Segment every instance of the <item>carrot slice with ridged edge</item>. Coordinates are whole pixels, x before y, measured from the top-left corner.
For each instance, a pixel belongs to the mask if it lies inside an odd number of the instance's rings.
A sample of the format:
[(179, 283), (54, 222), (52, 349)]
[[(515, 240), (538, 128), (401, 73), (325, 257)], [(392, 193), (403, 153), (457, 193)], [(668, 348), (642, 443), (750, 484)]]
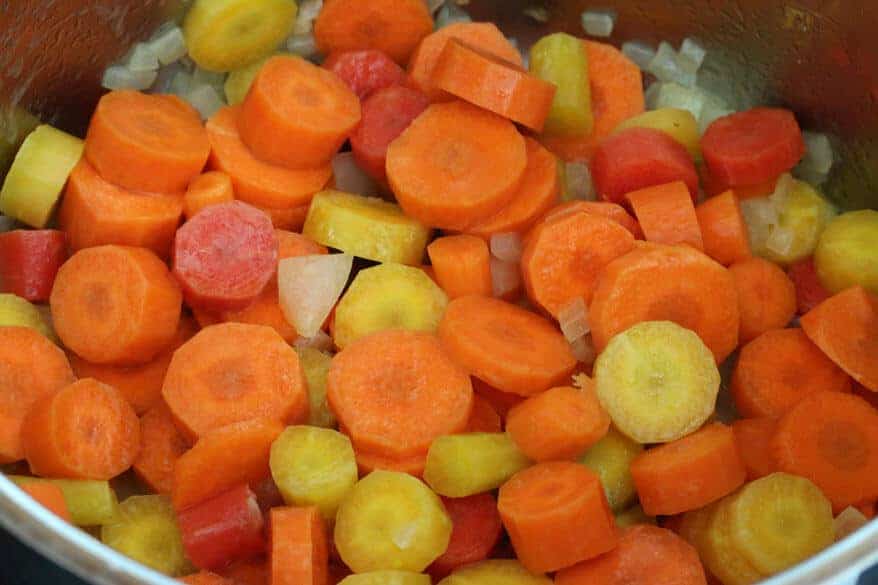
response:
[(789, 324), (796, 312), (796, 293), (794, 283), (778, 265), (761, 258), (751, 258), (731, 264), (728, 269), (734, 279), (739, 298), (740, 321), (739, 338), (740, 342), (747, 342), (770, 330), (783, 328)]
[(438, 238), (426, 247), (437, 282), (451, 299), (469, 295), (492, 296), (491, 254), (487, 244), (483, 239), (468, 235), (455, 235)]
[(741, 210), (739, 201), (734, 191), (726, 191), (699, 204), (695, 211), (702, 235), (705, 253), (721, 264), (726, 265), (745, 260), (751, 256), (748, 231)]
[(171, 413), (166, 404), (160, 402), (149, 410), (140, 418), (141, 450), (132, 466), (135, 473), (154, 491), (161, 494), (170, 494), (172, 490), (174, 467), (177, 460), (188, 450), (189, 446), (185, 439), (176, 427)]
[(625, 195), (637, 218), (646, 240), (663, 244), (687, 244), (699, 250), (705, 249), (701, 230), (690, 194), (684, 183), (678, 181), (671, 183), (650, 187), (629, 193)]
[(227, 174), (220, 171), (210, 171), (197, 176), (192, 180), (187, 188), (184, 198), (184, 214), (187, 220), (206, 207), (217, 204), (232, 202), (235, 198), (231, 179)]
[(387, 176), (392, 189), (405, 213), (429, 226), (463, 231), (471, 223), (491, 217), (514, 198), (523, 177), (527, 162), (525, 142), (512, 123), (494, 114), (463, 102), (456, 101), (429, 106), (390, 146), (387, 153)]
[(564, 216), (582, 212), (605, 217), (614, 221), (626, 229), (637, 239), (643, 239), (643, 232), (637, 220), (633, 217), (619, 204), (601, 201), (590, 201), (576, 200), (563, 203), (553, 208), (544, 216), (543, 221), (549, 221)]

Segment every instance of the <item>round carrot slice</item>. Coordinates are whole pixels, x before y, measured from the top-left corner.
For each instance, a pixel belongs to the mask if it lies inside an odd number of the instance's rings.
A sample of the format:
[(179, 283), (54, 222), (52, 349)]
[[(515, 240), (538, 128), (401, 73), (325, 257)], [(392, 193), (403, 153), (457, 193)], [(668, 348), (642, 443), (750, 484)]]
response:
[(66, 232), (68, 244), (74, 250), (109, 244), (125, 245), (149, 248), (162, 257), (167, 257), (182, 213), (183, 206), (181, 194), (159, 194), (135, 193), (117, 186), (103, 179), (86, 159), (82, 159), (69, 177), (59, 216), (60, 227)]
[(449, 304), (439, 327), (439, 336), (444, 346), (454, 359), (473, 375), (501, 391), (526, 396), (537, 394), (549, 388), (566, 382), (577, 363), (563, 335), (547, 320), (517, 306), (492, 298), (477, 296), (457, 298)]
[(212, 205), (231, 202), (235, 199), (233, 186), (230, 178), (227, 174), (220, 171), (211, 171), (198, 176), (190, 182), (184, 197), (184, 216), (189, 219), (203, 209)]
[(203, 169), (209, 155), (210, 145), (198, 114), (190, 105), (175, 96), (165, 95), (150, 95), (133, 91), (114, 91), (101, 98), (91, 119), (85, 142), (85, 156), (105, 180), (126, 189), (162, 193), (175, 193), (185, 191), (189, 181)]
[(34, 403), (45, 396), (51, 394), (72, 383), (75, 378), (64, 352), (40, 333), (29, 327), (8, 327), (0, 327), (0, 462), (7, 463), (18, 461), (24, 457), (21, 441), (21, 431), (22, 421)]
[(739, 337), (741, 342), (748, 342), (765, 332), (787, 326), (796, 314), (796, 292), (794, 283), (778, 265), (762, 258), (754, 257), (734, 263), (728, 269), (734, 279), (739, 298), (740, 322)]
[(527, 165), (523, 178), (513, 199), (497, 213), (489, 218), (475, 223), (467, 228), (466, 232), (486, 239), (497, 233), (523, 232), (529, 228), (557, 201), (560, 193), (560, 184), (556, 158), (533, 138), (525, 138), (527, 157)]
[(451, 39), (446, 44), (435, 67), (432, 80), (435, 86), (453, 95), (525, 126), (538, 132), (542, 130), (549, 113), (556, 90), (554, 85), (528, 73), (520, 67), (457, 39)]
[(573, 300), (582, 297), (586, 303), (590, 302), (600, 274), (611, 261), (631, 251), (634, 247), (634, 239), (631, 233), (615, 222), (607, 218), (586, 213), (577, 213), (560, 217), (540, 224), (529, 235), (521, 259), (521, 269), (528, 296), (536, 304), (555, 317)]
[(228, 204), (216, 205), (202, 211), (178, 230), (175, 240), (173, 272), (181, 284), (188, 304), (209, 310), (239, 310), (245, 308), (259, 295), (276, 272), (278, 259), (278, 243), (271, 221), (263, 212), (242, 202), (233, 202)]
[(434, 335), (418, 332), (387, 329), (355, 341), (334, 357), (327, 380), (327, 398), (340, 423), (348, 430), (356, 447), (367, 452), (398, 458), (424, 453), (436, 437), (462, 431), (466, 426), (472, 407), (472, 387), (468, 375), (457, 366), (443, 349)]
[(637, 239), (643, 239), (643, 232), (638, 222), (620, 205), (614, 203), (599, 201), (587, 201), (577, 200), (564, 203), (555, 207), (548, 212), (542, 220), (547, 222), (553, 219), (582, 212), (605, 217), (614, 221), (626, 229)]
[(77, 252), (58, 272), (50, 300), (55, 329), (66, 346), (87, 361), (100, 364), (135, 365), (146, 363), (171, 344), (176, 334), (180, 318), (182, 300), (180, 290), (164, 263), (147, 249), (116, 246), (102, 246)]
[(512, 123), (494, 114), (462, 102), (430, 105), (390, 146), (387, 153), (387, 176), (399, 203), (406, 214), (432, 227), (460, 230), (477, 221), (494, 215), (516, 195), (527, 164), (525, 141)]
[(751, 255), (748, 230), (741, 209), (739, 199), (734, 191), (730, 190), (715, 196), (696, 206), (696, 214), (702, 235), (705, 253), (720, 263), (727, 266), (735, 262), (747, 260)]
[(405, 81), (405, 71), (386, 54), (381, 51), (372, 49), (333, 52), (323, 61), (322, 67), (335, 73), (357, 96), (362, 102), (371, 94), (385, 88), (402, 85)]
[(612, 337), (633, 325), (645, 321), (670, 321), (696, 332), (720, 364), (737, 347), (739, 322), (738, 298), (731, 274), (723, 267), (702, 253), (686, 246), (668, 246), (650, 243), (642, 245), (608, 265), (599, 279), (589, 311), (589, 318), (593, 341), (598, 352), (602, 351)]
[(199, 437), (211, 430), (233, 423), (256, 418), (264, 418), (293, 424), (302, 421), (307, 416), (308, 404), (304, 376), (296, 352), (270, 327), (232, 323), (226, 323), (205, 328), (175, 352), (164, 381), (162, 393), (176, 420), (191, 438)]
[(52, 395), (44, 397), (33, 406), (22, 426), (22, 439), (27, 459), (33, 473), (42, 477), (108, 480), (122, 473), (132, 465), (140, 449), (140, 423), (133, 410), (115, 388), (87, 378), (78, 381)]
[(292, 170), (268, 164), (257, 159), (241, 140), (238, 128), (240, 107), (222, 108), (208, 121), (206, 126), (212, 149), (209, 164), (212, 168), (225, 172), (231, 177), (236, 198), (260, 207), (271, 208), (271, 215), (280, 221), (284, 216), (280, 211), (288, 211), (288, 215), (295, 210), (302, 210), (306, 213), (307, 209), (302, 207), (308, 204), (315, 193), (321, 190), (332, 177), (332, 166), (327, 163), (310, 169)]
[(245, 100), (241, 107), (239, 129), (242, 140), (251, 150), (256, 157), (266, 162), (293, 169), (311, 168), (327, 164), (360, 121), (361, 113), (359, 99), (336, 75), (301, 58), (277, 55), (267, 61), (253, 82)]

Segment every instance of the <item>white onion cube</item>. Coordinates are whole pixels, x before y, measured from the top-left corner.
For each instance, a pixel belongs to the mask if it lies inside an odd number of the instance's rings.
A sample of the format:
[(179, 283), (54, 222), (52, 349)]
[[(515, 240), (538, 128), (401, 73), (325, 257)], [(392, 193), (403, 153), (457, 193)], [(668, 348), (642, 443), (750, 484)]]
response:
[(706, 56), (706, 51), (698, 42), (691, 38), (685, 38), (679, 51), (679, 56), (683, 58), (694, 65), (696, 71), (700, 68), (704, 61)]
[(572, 342), (586, 335), (590, 332), (590, 327), (588, 317), (588, 309), (582, 297), (576, 297), (559, 311), (558, 315), (558, 319), (561, 330), (568, 342)]
[(298, 10), (295, 23), (293, 29), (293, 35), (310, 35), (313, 29), (313, 25), (321, 10), (323, 5), (323, 0), (302, 0), (298, 5)]
[(801, 166), (809, 168), (821, 174), (828, 174), (832, 167), (834, 160), (833, 150), (829, 139), (826, 134), (804, 131), (803, 136), (806, 146), (806, 153)]
[(649, 64), (656, 56), (656, 50), (646, 43), (639, 41), (631, 41), (622, 44), (622, 52), (638, 66), (642, 70), (646, 70)]
[(496, 258), (492, 257), (490, 261), (492, 280), (492, 292), (494, 297), (498, 298), (502, 298), (518, 289), (521, 284), (520, 268), (518, 263), (504, 262)]
[(567, 162), (565, 166), (566, 186), (567, 198), (574, 200), (583, 200), (592, 201), (596, 199), (596, 193), (588, 164), (577, 162)]
[(338, 300), (348, 280), (352, 268), (353, 256), (346, 254), (331, 254), (329, 255), (311, 255), (284, 259), (280, 261), (278, 269), (278, 281), (280, 304), (286, 319), (302, 337), (309, 338), (317, 335), (326, 319)]
[(143, 71), (156, 71), (159, 67), (159, 63), (158, 58), (151, 46), (145, 43), (137, 43), (130, 53), (127, 59), (127, 67), (132, 71), (138, 72)]
[(174, 62), (180, 59), (187, 54), (187, 49), (185, 39), (182, 30), (177, 26), (173, 26), (162, 30), (160, 30), (149, 43), (150, 47), (155, 54), (162, 65), (166, 65)]
[(588, 10), (582, 13), (581, 20), (582, 27), (588, 35), (598, 37), (611, 37), (617, 16), (615, 11), (609, 10)]
[(153, 84), (157, 77), (157, 71), (133, 71), (124, 66), (119, 65), (115, 65), (107, 68), (104, 72), (102, 83), (103, 87), (110, 90), (146, 90)]
[(318, 52), (314, 35), (309, 33), (307, 34), (290, 36), (286, 44), (287, 50), (297, 55), (307, 58), (315, 56)]
[(217, 90), (210, 85), (201, 85), (192, 87), (185, 95), (185, 98), (199, 113), (204, 120), (208, 119), (214, 115), (219, 109), (226, 105), (224, 101)]
[(597, 352), (594, 346), (590, 334), (577, 339), (570, 344), (571, 350), (577, 362), (585, 364), (593, 364), (597, 357)]

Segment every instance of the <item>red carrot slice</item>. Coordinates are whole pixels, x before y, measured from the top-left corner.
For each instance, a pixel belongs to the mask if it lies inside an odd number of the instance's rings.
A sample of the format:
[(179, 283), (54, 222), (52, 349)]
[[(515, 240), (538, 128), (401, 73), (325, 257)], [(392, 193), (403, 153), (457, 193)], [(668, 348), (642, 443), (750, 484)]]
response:
[(351, 90), (360, 100), (364, 100), (371, 94), (379, 90), (396, 85), (401, 85), (405, 79), (405, 71), (384, 52), (374, 49), (362, 49), (334, 52), (327, 57), (322, 66), (336, 74)]
[(491, 494), (479, 494), (463, 498), (441, 498), (453, 525), (451, 539), (445, 553), (433, 562), (427, 570), (435, 579), (441, 579), (458, 567), (487, 559), (500, 537), (502, 526), (495, 499)]
[(43, 302), (48, 301), (57, 271), (67, 258), (66, 239), (64, 232), (53, 230), (16, 230), (0, 234), (0, 292), (11, 293), (32, 302)]
[(179, 458), (189, 447), (185, 439), (176, 427), (170, 411), (164, 403), (160, 402), (143, 415), (140, 420), (141, 443), (142, 449), (133, 464), (133, 470), (150, 489), (161, 494), (170, 494), (172, 489), (174, 465)]
[(830, 291), (824, 287), (817, 273), (813, 258), (812, 256), (791, 265), (786, 272), (795, 286), (798, 312), (802, 316), (827, 299), (832, 295)]

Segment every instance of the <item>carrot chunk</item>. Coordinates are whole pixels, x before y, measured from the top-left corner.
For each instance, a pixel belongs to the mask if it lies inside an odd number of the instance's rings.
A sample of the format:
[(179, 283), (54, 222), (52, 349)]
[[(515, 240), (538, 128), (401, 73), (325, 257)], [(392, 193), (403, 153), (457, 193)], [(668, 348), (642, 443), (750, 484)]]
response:
[(711, 198), (696, 207), (696, 215), (702, 234), (705, 253), (721, 264), (726, 265), (745, 260), (751, 256), (748, 231), (741, 210), (738, 198), (734, 191), (728, 191)]
[(601, 216), (614, 221), (629, 231), (635, 239), (643, 239), (643, 233), (638, 222), (620, 205), (608, 202), (575, 200), (563, 203), (551, 209), (542, 220), (547, 222), (556, 218), (581, 212)]
[(328, 577), (329, 549), (328, 537), (322, 517), (316, 507), (298, 508), (273, 508), (270, 517), (270, 585), (326, 585)]
[(467, 235), (439, 237), (426, 247), (437, 282), (451, 299), (469, 295), (492, 296), (491, 255), (487, 244), (483, 239)]
[(832, 293), (824, 287), (817, 273), (813, 257), (809, 257), (789, 266), (787, 270), (788, 275), (795, 285), (796, 293), (798, 314), (804, 315), (830, 297)]
[(393, 86), (401, 85), (405, 80), (405, 71), (385, 53), (376, 49), (334, 51), (323, 61), (322, 66), (336, 74), (357, 96), (362, 101), (375, 92)]
[(626, 197), (632, 208), (647, 241), (665, 244), (687, 244), (699, 250), (704, 250), (704, 243), (701, 230), (691, 196), (685, 184), (679, 181), (671, 183), (650, 187), (628, 193)]
[(235, 197), (231, 179), (227, 174), (220, 171), (212, 171), (197, 176), (190, 183), (184, 197), (184, 214), (187, 219), (191, 219), (196, 213), (209, 206), (233, 201)]
[(747, 478), (751, 481), (768, 475), (777, 471), (777, 465), (769, 448), (777, 426), (777, 419), (770, 417), (745, 418), (734, 421), (732, 426), (735, 436), (735, 441), (747, 472)]
[(140, 419), (141, 450), (132, 466), (135, 473), (156, 493), (170, 495), (172, 490), (174, 469), (177, 460), (188, 450), (189, 446), (175, 425), (171, 412), (164, 403), (160, 402), (145, 413)]
[(782, 328), (789, 324), (796, 312), (796, 297), (795, 286), (782, 269), (775, 264), (761, 258), (751, 258), (729, 265), (729, 271), (734, 280), (739, 299), (740, 323), (739, 336), (740, 342), (747, 342), (770, 330)]
[(441, 498), (453, 525), (450, 542), (445, 552), (433, 562), (427, 570), (434, 578), (441, 579), (459, 567), (484, 560), (489, 556), (501, 536), (502, 526), (495, 499), (491, 494), (480, 494), (463, 498)]
[(62, 491), (57, 485), (47, 482), (40, 482), (38, 481), (21, 485), (20, 489), (26, 493), (43, 506), (67, 522), (71, 522), (71, 516)]

